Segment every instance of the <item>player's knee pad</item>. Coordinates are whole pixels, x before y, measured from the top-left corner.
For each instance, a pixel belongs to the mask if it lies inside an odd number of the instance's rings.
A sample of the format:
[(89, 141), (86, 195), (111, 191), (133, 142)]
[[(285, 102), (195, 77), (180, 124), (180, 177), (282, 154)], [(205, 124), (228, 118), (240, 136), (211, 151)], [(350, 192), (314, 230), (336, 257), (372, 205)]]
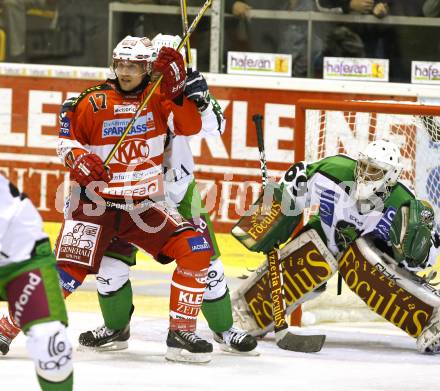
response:
[(60, 382), (66, 379), (73, 372), (72, 355), (72, 346), (67, 336), (66, 328), (60, 321), (54, 321), (50, 322), (37, 324), (31, 327), (26, 334), (27, 336), (27, 351), (35, 363), (37, 375), (50, 382)]
[(128, 281), (129, 277), (129, 266), (123, 262), (117, 259), (106, 256), (105, 255), (102, 259), (98, 273), (96, 276), (97, 288), (98, 292), (102, 295), (107, 295), (113, 292), (117, 291)]
[(417, 338), (417, 348), (419, 352), (424, 353), (431, 353), (440, 354), (440, 308), (436, 308), (429, 321), (427, 326), (425, 326), (421, 333)]
[(224, 296), (227, 290), (227, 285), (224, 273), (224, 268), (220, 258), (215, 259), (217, 260), (212, 261), (208, 269), (207, 282), (206, 289), (204, 294), (203, 299), (209, 301), (216, 300)]

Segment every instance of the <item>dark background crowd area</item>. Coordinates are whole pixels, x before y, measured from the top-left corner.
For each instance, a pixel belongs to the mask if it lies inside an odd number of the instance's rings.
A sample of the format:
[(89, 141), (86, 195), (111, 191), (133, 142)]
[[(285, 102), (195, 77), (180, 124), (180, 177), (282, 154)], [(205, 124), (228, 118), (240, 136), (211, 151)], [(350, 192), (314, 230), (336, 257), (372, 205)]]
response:
[[(292, 77), (322, 77), (322, 60), (324, 56), (382, 58), (390, 60), (390, 82), (410, 82), (411, 61), (440, 61), (440, 25), (410, 25), (415, 17), (440, 18), (440, 0), (240, 0), (222, 0), (224, 8), (223, 27), (223, 64), (219, 70), (224, 73), (227, 51), (244, 51), (292, 54)], [(109, 65), (108, 41), (109, 33), (109, 0), (0, 0), (0, 61), (10, 62), (104, 67)], [(117, 14), (118, 23), (115, 27), (115, 38), (120, 39), (128, 34), (153, 37), (158, 33), (181, 34), (181, 15), (121, 12)], [(209, 71), (211, 26), (209, 17), (204, 17), (191, 41), (198, 51), (197, 60), (200, 71)], [(326, 13), (326, 21), (313, 21), (312, 36), (308, 37), (307, 20), (296, 20), (271, 18), (270, 12), (266, 12), (264, 18), (253, 16), (254, 10), (284, 11), (284, 15), (305, 15), (298, 12), (313, 12)], [(144, 4), (164, 6), (179, 6), (179, 0), (126, 0), (119, 3)], [(332, 21), (335, 16), (346, 14), (364, 18), (366, 23)], [(201, 7), (203, 0), (187, 0), (188, 7)], [(396, 23), (385, 23), (392, 20), (394, 16), (404, 17), (408, 24), (402, 24), (402, 18)], [(311, 57), (307, 58), (307, 44), (309, 38), (312, 44)]]

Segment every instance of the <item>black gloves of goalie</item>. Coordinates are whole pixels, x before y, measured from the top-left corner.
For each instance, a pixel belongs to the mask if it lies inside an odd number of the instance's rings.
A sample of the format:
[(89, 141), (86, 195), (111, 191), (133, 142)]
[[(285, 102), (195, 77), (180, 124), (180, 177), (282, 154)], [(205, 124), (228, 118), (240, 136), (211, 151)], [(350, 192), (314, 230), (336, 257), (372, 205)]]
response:
[(193, 101), (201, 112), (205, 110), (208, 106), (210, 101), (209, 92), (208, 86), (206, 81), (202, 74), (197, 71), (193, 71), (187, 75), (186, 84), (184, 91), (184, 95), (189, 99)]

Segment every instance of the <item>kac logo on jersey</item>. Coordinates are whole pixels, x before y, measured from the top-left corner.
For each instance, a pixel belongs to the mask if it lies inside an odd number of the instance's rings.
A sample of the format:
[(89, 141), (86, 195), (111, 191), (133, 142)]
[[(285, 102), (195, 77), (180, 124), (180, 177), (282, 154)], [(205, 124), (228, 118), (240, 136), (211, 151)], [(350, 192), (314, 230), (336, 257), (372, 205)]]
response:
[[(125, 118), (123, 119), (118, 119), (108, 120), (103, 122), (102, 133), (102, 138), (113, 137), (120, 137), (126, 128), (130, 120), (131, 119)], [(128, 133), (128, 136), (133, 135), (138, 135), (145, 134), (148, 130), (152, 130), (148, 127), (147, 129), (147, 116), (141, 116), (135, 122), (132, 127)]]
[(113, 158), (118, 162), (125, 165), (135, 165), (140, 164), (146, 161), (148, 157), (149, 153), (149, 147), (146, 140), (140, 139), (131, 139), (123, 142), (117, 150)]
[(70, 123), (70, 119), (67, 117), (65, 116), (61, 118), (60, 125), (60, 136), (64, 136), (68, 137), (71, 135), (70, 132), (70, 128), (71, 124)]
[(193, 252), (207, 251), (211, 249), (209, 242), (203, 237), (201, 236), (197, 236), (199, 237), (195, 237), (187, 239), (189, 244), (192, 251)]

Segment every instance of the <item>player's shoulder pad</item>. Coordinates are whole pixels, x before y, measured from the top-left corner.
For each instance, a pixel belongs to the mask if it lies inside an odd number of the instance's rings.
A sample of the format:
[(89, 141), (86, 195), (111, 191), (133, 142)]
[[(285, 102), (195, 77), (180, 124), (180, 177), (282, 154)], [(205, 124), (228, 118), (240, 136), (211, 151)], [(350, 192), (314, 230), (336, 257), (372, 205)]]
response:
[(392, 206), (397, 209), (404, 204), (408, 204), (410, 200), (415, 199), (415, 196), (413, 192), (405, 186), (402, 182), (398, 181), (391, 189), (390, 193), (385, 202), (385, 207)]
[(307, 175), (309, 178), (318, 172), (328, 178), (337, 183), (345, 182), (354, 180), (354, 173), (356, 164), (356, 160), (351, 158), (346, 155), (338, 154), (340, 155), (335, 155), (324, 158), (308, 165), (307, 170)]
[(69, 111), (75, 111), (81, 101), (90, 94), (99, 91), (111, 90), (113, 88), (106, 82), (87, 88), (81, 94), (76, 97), (72, 97), (67, 99), (64, 101), (62, 106), (61, 113)]

